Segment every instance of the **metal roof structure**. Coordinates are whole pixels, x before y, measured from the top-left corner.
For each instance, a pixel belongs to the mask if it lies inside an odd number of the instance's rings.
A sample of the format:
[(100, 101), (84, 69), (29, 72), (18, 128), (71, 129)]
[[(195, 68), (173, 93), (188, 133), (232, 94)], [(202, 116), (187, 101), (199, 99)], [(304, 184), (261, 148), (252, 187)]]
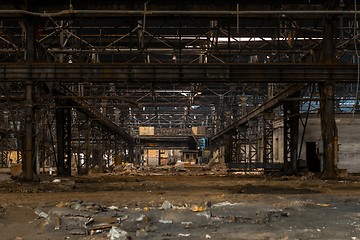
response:
[[(357, 109), (357, 87), (359, 80), (358, 26), (356, 1), (243, 1), (159, 1), (130, 1), (120, 2), (107, 0), (99, 1), (2, 1), (0, 13), (0, 65), (2, 109), (5, 113), (4, 124), (11, 124), (15, 132), (17, 126), (25, 129), (34, 123), (28, 119), (34, 117), (48, 128), (33, 129), (24, 134), (30, 143), (32, 131), (49, 137), (55, 135), (66, 139), (60, 150), (69, 162), (70, 150), (83, 151), (82, 139), (98, 139), (89, 133), (92, 124), (86, 121), (94, 122), (93, 135), (106, 129), (109, 136), (97, 142), (105, 142), (120, 141), (131, 153), (141, 126), (154, 127), (158, 129), (189, 129), (193, 127), (206, 127), (205, 137), (212, 137), (237, 129), (237, 123), (255, 109), (261, 109), (276, 95), (286, 94), (271, 107), (277, 117), (283, 116), (282, 103), (295, 84), (304, 83), (308, 86), (296, 102), (300, 104), (309, 103), (311, 88), (321, 95), (320, 85), (331, 83), (336, 88), (335, 101), (350, 106), (346, 111), (355, 113)], [(32, 144), (22, 155), (32, 158)], [(57, 134), (52, 126), (55, 121), (63, 127), (57, 127)]]

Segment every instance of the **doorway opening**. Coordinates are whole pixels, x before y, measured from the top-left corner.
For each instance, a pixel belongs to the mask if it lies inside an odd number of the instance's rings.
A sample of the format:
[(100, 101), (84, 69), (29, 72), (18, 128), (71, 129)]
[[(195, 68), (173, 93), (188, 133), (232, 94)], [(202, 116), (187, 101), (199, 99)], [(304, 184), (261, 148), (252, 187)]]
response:
[(321, 171), (320, 162), (319, 155), (318, 157), (317, 151), (316, 142), (306, 142), (306, 158), (308, 170), (310, 172), (315, 172), (317, 173)]

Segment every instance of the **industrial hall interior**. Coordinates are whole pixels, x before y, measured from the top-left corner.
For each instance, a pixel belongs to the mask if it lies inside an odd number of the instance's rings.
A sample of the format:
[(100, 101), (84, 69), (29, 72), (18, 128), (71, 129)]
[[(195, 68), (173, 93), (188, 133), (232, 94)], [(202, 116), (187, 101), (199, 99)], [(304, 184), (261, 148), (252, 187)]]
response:
[(1, 239), (280, 239), (360, 239), (360, 28), (360, 3), (355, 0), (277, 0), (271, 1), (251, 0), (134, 0), (130, 1), (102, 0), (5, 0), (0, 2), (0, 227), (3, 231)]

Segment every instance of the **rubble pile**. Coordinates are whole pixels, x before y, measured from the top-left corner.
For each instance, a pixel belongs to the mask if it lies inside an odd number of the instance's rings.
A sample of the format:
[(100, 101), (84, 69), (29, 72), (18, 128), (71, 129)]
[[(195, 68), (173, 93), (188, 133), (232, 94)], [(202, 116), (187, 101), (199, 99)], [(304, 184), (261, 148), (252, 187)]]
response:
[(77, 236), (82, 237), (95, 236), (102, 237), (99, 239), (119, 239), (123, 240), (127, 239), (150, 238), (158, 236), (174, 238), (183, 237), (198, 237), (208, 239), (224, 224), (239, 224), (243, 223), (256, 224), (264, 224), (275, 221), (282, 217), (288, 217), (289, 214), (280, 209), (271, 210), (258, 212), (251, 217), (241, 215), (241, 212), (238, 207), (242, 205), (225, 202), (214, 204), (210, 202), (205, 202), (201, 204), (185, 204), (181, 206), (177, 206), (166, 200), (158, 207), (152, 207), (136, 208), (130, 209), (126, 207), (120, 208), (116, 206), (107, 207), (94, 203), (76, 200), (66, 203), (61, 202), (47, 212), (45, 212), (40, 209), (36, 209), (35, 212), (38, 217), (36, 221), (39, 221), (45, 231), (57, 231), (64, 235)]
[(221, 166), (219, 163), (213, 162), (209, 164), (205, 165), (201, 165), (187, 166), (182, 162), (178, 162), (173, 165), (167, 165), (154, 167), (144, 166), (137, 166), (132, 163), (129, 163), (115, 166), (110, 173), (112, 174), (125, 175), (151, 176), (168, 175), (168, 176), (173, 175), (223, 175), (227, 173), (227, 169), (225, 166)]

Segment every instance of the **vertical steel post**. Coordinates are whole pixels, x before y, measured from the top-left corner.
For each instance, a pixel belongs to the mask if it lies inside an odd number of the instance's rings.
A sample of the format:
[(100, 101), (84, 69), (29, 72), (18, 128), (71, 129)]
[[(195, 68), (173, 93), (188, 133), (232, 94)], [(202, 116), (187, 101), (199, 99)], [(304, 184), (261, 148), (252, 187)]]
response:
[[(24, 150), (24, 156), (22, 164), (22, 169), (23, 171), (20, 177), (21, 180), (28, 181), (33, 181), (35, 175), (34, 170), (33, 147), (33, 129), (34, 131), (33, 120), (34, 114), (32, 93), (33, 85), (31, 81), (26, 81), (24, 85), (25, 87), (25, 99), (24, 103), (25, 111), (25, 127)], [(25, 60), (30, 64), (35, 61), (35, 19), (31, 18), (25, 20), (26, 42), (26, 51)]]
[(336, 178), (336, 166), (335, 161), (336, 157), (335, 155), (337, 146), (334, 140), (337, 139), (337, 132), (335, 119), (334, 102), (334, 98), (335, 84), (331, 82), (329, 82), (320, 85), (321, 97), (321, 123), (323, 146), (323, 166), (322, 177), (328, 179), (332, 179)]
[[(284, 110), (284, 162), (285, 172), (289, 174), (296, 174), (298, 171), (298, 156), (297, 158), (298, 151), (298, 147), (299, 125), (299, 103), (294, 101), (290, 102), (287, 102), (283, 104)], [(300, 97), (300, 92), (297, 92), (290, 97)]]
[(258, 152), (258, 126), (258, 119), (254, 118), (253, 118), (248, 121), (247, 133), (248, 147), (248, 151), (247, 155), (248, 159), (248, 170), (251, 170), (256, 168), (257, 164), (258, 161), (259, 163)]
[(127, 162), (134, 163), (134, 146), (135, 145), (131, 144), (129, 145), (128, 146), (128, 152), (129, 158), (128, 160), (130, 160)]
[(33, 165), (33, 112), (32, 89), (32, 83), (27, 81), (25, 84), (25, 138), (25, 142), (24, 157), (22, 165), (23, 169), (23, 173), (21, 175), (21, 179), (27, 181), (32, 181), (34, 176)]
[(85, 164), (86, 170), (86, 174), (90, 173), (89, 172), (90, 164), (91, 146), (90, 147), (91, 141), (91, 122), (89, 118), (87, 118), (86, 123), (86, 128), (87, 132), (86, 139), (86, 155), (85, 159), (86, 163)]
[(57, 175), (70, 176), (71, 174), (71, 156), (72, 158), (71, 149), (71, 108), (66, 107), (66, 101), (62, 101), (58, 100), (56, 103), (56, 120), (57, 142), (57, 149), (58, 147), (57, 156)]
[[(328, 79), (324, 84), (320, 84), (320, 93), (321, 99), (320, 103), (321, 111), (321, 124), (323, 147), (323, 166), (322, 177), (328, 179), (332, 179), (336, 178), (337, 174), (335, 160), (337, 158), (336, 153), (337, 143), (335, 143), (335, 139), (337, 139), (337, 131), (335, 119), (335, 106), (334, 102), (335, 92), (335, 83), (332, 79)], [(323, 48), (321, 61), (325, 63), (331, 63), (335, 61), (334, 52), (335, 47), (334, 42), (335, 18), (332, 16), (325, 16), (324, 19)], [(332, 9), (332, 6), (327, 7)]]
[(272, 112), (265, 112), (263, 115), (263, 156), (262, 154), (263, 159), (263, 163), (264, 169), (269, 169), (272, 167), (273, 161), (273, 123), (274, 113)]
[(233, 133), (228, 133), (230, 134), (225, 134), (223, 137), (224, 152), (224, 163), (227, 164), (231, 162), (232, 162), (233, 143), (232, 134)]

